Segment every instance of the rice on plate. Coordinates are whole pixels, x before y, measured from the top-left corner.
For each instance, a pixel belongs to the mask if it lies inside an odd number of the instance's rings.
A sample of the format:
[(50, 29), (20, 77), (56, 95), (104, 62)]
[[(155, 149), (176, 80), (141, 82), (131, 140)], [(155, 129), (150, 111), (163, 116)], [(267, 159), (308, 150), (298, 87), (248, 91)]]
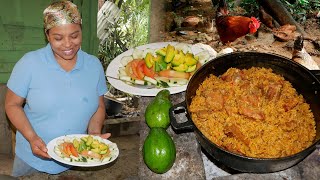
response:
[(249, 69), (244, 69), (230, 68), (224, 74), (219, 77), (212, 75), (204, 80), (197, 90), (195, 95), (192, 100), (189, 109), (194, 123), (201, 132), (205, 136), (213, 143), (229, 151), (249, 157), (262, 158), (276, 158), (288, 156), (299, 152), (310, 146), (315, 138), (316, 133), (314, 117), (309, 105), (305, 101), (302, 95), (298, 94), (289, 81), (286, 81), (283, 77), (272, 72), (272, 69), (253, 67)]

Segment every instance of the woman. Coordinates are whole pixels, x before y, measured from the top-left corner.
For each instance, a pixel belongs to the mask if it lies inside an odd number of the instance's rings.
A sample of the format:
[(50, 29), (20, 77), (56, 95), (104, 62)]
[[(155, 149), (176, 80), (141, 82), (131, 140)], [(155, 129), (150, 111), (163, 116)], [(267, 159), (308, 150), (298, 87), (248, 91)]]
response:
[(73, 134), (90, 134), (99, 135), (104, 138), (108, 138), (111, 133), (101, 134), (101, 130), (105, 119), (105, 109), (103, 97), (107, 90), (103, 68), (99, 60), (95, 57), (86, 53), (80, 49), (82, 40), (81, 17), (77, 9), (76, 5), (68, 1), (62, 1), (51, 4), (44, 11), (44, 26), (45, 32), (48, 42), (47, 46), (41, 49), (27, 53), (17, 63), (14, 68), (7, 84), (8, 88), (5, 104), (6, 113), (13, 125), (17, 128), (16, 141), (15, 158), (12, 175), (16, 177), (39, 171), (51, 174), (56, 174), (66, 170), (71, 167), (60, 163), (51, 159), (47, 152), (46, 144), (51, 140), (62, 135)]

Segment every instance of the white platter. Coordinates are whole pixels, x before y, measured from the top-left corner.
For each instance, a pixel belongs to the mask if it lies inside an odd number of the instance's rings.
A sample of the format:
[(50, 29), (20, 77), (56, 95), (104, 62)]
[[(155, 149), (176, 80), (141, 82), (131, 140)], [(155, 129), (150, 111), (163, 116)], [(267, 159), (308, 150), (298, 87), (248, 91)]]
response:
[(86, 162), (79, 162), (71, 161), (73, 162), (68, 161), (57, 155), (54, 151), (55, 146), (59, 144), (59, 142), (61, 142), (65, 140), (66, 138), (69, 139), (80, 138), (86, 136), (88, 136), (88, 134), (74, 134), (70, 135), (67, 135), (59, 137), (56, 138), (52, 140), (47, 144), (48, 154), (55, 160), (62, 163), (73, 166), (86, 167), (90, 167), (101, 166), (112, 162), (117, 158), (119, 154), (119, 150), (116, 144), (106, 139), (102, 139), (101, 137), (91, 135), (94, 139), (98, 139), (99, 141), (103, 142), (109, 146), (111, 152), (110, 157), (111, 158), (106, 161), (100, 162), (94, 162), (90, 161)]
[[(108, 80), (111, 85), (115, 88), (119, 90), (130, 94), (144, 96), (156, 96), (157, 93), (163, 89), (168, 89), (170, 92), (170, 94), (174, 94), (182, 92), (186, 90), (187, 86), (188, 85), (176, 86), (178, 87), (160, 88), (156, 88), (158, 87), (152, 88), (137, 87), (128, 84), (123, 81), (107, 77)], [(118, 77), (118, 72), (119, 68), (124, 66), (121, 63), (121, 59), (126, 56), (130, 56), (133, 54), (134, 48), (124, 52), (118, 56), (113, 60), (111, 62), (107, 68), (106, 72), (106, 76), (117, 77)], [(168, 44), (175, 45), (179, 43), (177, 42), (160, 42), (158, 43), (153, 43), (137, 47), (136, 48), (141, 50), (150, 49), (159, 49), (164, 47), (168, 45)], [(196, 46), (191, 46), (191, 50), (193, 54), (203, 51), (204, 50)]]

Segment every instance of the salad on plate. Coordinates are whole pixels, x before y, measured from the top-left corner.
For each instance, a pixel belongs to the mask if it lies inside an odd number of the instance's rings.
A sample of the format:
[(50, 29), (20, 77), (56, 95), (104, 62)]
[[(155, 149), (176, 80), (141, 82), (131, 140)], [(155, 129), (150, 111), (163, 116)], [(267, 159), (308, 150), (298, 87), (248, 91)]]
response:
[(211, 59), (215, 57), (215, 53), (214, 55), (205, 49), (197, 48), (199, 49), (197, 53), (195, 53), (191, 50), (194, 48), (191, 44), (182, 43), (172, 44), (169, 43), (165, 46), (160, 48), (154, 49), (149, 48), (143, 49), (139, 49), (137, 48), (133, 49), (132, 55), (123, 56), (120, 61), (122, 66), (118, 69), (118, 78), (123, 81), (130, 84), (143, 85), (152, 85), (159, 88), (164, 88), (180, 86), (186, 85), (193, 74), (204, 64)]
[[(119, 151), (116, 144), (109, 141), (98, 136), (88, 135), (66, 135), (68, 136), (63, 136), (55, 139), (48, 144), (49, 148), (49, 153), (53, 158), (61, 162), (68, 164), (75, 165), (80, 164), (80, 166), (84, 164), (99, 165), (108, 163), (116, 159), (119, 153)], [(53, 152), (50, 154), (50, 146)]]

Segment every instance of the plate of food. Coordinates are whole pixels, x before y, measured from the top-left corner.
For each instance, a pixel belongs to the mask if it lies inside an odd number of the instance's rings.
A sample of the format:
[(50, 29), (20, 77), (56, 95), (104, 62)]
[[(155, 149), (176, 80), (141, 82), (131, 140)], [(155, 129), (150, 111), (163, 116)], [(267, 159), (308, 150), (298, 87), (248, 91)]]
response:
[(185, 43), (173, 42), (161, 42), (157, 43), (153, 43), (133, 48), (124, 52), (111, 61), (106, 71), (106, 76), (109, 83), (115, 88), (124, 92), (135, 95), (148, 96), (154, 96), (163, 89), (168, 89), (172, 95), (173, 94), (185, 91), (190, 78), (203, 64), (216, 57), (217, 53), (210, 46), (203, 44), (196, 44), (194, 45)]
[(52, 140), (47, 144), (48, 154), (55, 160), (62, 163), (74, 166), (87, 167), (91, 167), (104, 165), (113, 162), (117, 158), (119, 154), (119, 150), (116, 144), (106, 139), (100, 138), (102, 137), (92, 135), (84, 134), (75, 134), (71, 135), (67, 135), (56, 138)]

